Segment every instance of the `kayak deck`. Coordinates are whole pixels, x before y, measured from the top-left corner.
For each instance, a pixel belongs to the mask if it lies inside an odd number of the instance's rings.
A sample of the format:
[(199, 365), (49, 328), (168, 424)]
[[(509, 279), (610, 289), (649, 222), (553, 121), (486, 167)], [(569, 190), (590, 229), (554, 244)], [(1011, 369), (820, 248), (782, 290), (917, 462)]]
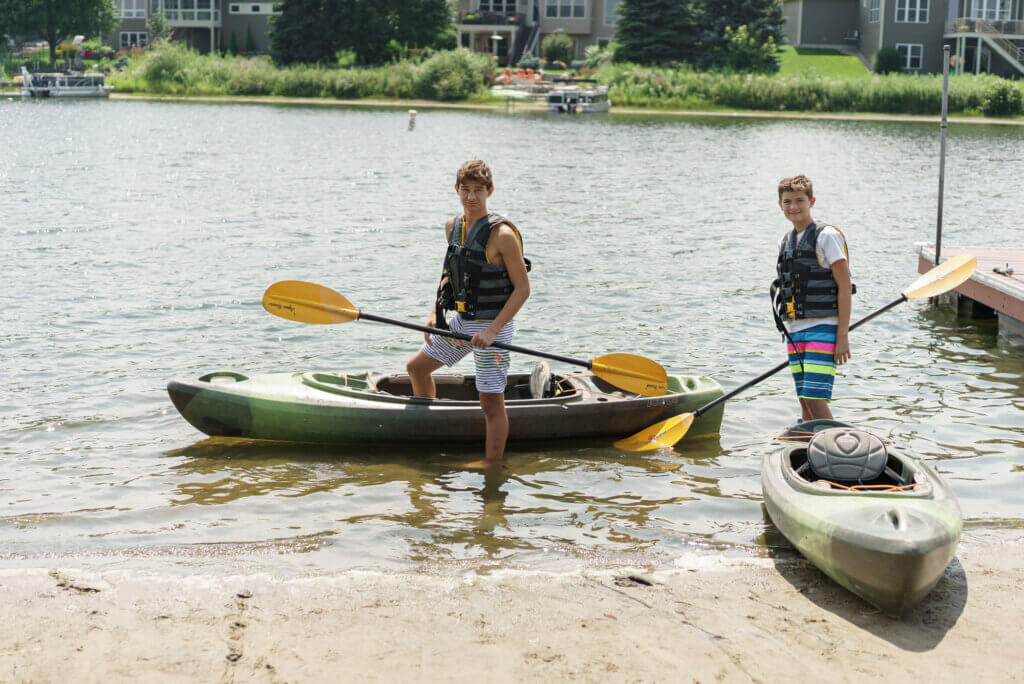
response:
[[(249, 376), (232, 372), (216, 372), (194, 380), (171, 380), (168, 392), (178, 411), (195, 427), (208, 435), (316, 443), (463, 442), (483, 440), (486, 430), (473, 375), (435, 374), (437, 399), (411, 397), (411, 383), (405, 373), (283, 373)], [(721, 387), (711, 378), (691, 376), (669, 376), (669, 395), (646, 397), (622, 391), (593, 376), (553, 375), (542, 393), (530, 388), (529, 374), (510, 374), (505, 396), (512, 441), (623, 437), (679, 413), (692, 411), (724, 394)], [(719, 405), (696, 420), (689, 433), (696, 436), (718, 434), (724, 407)]]

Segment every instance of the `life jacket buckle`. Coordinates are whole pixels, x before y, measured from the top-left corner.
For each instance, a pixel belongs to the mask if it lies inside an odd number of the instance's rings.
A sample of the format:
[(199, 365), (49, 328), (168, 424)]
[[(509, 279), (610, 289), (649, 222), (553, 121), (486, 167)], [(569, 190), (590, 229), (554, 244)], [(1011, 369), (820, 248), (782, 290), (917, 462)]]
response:
[(457, 301), (459, 302), (456, 302), (456, 309), (457, 311), (462, 313), (466, 312), (466, 303), (461, 301)]

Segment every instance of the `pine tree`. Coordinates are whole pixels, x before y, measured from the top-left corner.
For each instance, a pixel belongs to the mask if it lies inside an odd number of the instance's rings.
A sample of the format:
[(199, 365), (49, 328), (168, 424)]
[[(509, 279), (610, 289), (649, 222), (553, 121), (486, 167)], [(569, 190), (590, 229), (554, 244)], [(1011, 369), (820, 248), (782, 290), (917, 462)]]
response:
[(334, 61), (338, 41), (336, 23), (330, 20), (331, 10), (336, 3), (332, 0), (284, 0), (281, 4), (281, 15), (271, 18), (270, 45), (270, 52), (274, 61), (279, 64), (304, 63), (328, 63)]
[[(699, 64), (705, 67), (721, 67), (734, 62), (729, 57), (725, 30), (728, 26), (734, 30), (746, 25), (748, 34), (757, 42), (765, 45), (770, 37), (776, 46), (782, 45), (785, 40), (783, 29), (784, 19), (780, 0), (704, 0), (700, 21), (700, 41), (702, 45), (702, 52)], [(760, 71), (778, 71), (777, 59), (773, 56), (764, 58), (755, 70)]]
[(637, 62), (643, 64), (693, 61), (698, 55), (698, 26), (696, 13), (691, 0), (621, 0), (619, 4), (619, 18), (617, 23), (616, 40), (621, 44), (616, 50), (615, 60)]

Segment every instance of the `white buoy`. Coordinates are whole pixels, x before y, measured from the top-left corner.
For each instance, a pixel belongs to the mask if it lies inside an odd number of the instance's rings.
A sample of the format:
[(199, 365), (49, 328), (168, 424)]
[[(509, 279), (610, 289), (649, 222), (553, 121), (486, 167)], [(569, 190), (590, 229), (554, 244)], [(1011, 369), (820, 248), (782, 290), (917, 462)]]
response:
[(410, 132), (414, 130), (415, 126), (416, 110), (409, 110), (409, 117), (408, 129)]

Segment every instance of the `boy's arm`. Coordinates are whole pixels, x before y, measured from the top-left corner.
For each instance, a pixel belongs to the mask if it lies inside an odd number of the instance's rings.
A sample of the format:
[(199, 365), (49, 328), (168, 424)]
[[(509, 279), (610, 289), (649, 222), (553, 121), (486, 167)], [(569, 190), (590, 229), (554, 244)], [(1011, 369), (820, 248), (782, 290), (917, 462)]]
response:
[(832, 263), (830, 267), (838, 290), (838, 316), (839, 320), (836, 339), (834, 356), (836, 365), (843, 365), (851, 356), (848, 336), (850, 322), (852, 291), (850, 270), (847, 259), (842, 259)]
[(503, 223), (497, 229), (496, 246), (514, 289), (508, 300), (492, 323), (484, 330), (474, 335), (471, 344), (477, 347), (485, 348), (491, 345), (504, 326), (513, 319), (530, 295), (530, 286), (524, 258), (519, 241), (514, 231)]

